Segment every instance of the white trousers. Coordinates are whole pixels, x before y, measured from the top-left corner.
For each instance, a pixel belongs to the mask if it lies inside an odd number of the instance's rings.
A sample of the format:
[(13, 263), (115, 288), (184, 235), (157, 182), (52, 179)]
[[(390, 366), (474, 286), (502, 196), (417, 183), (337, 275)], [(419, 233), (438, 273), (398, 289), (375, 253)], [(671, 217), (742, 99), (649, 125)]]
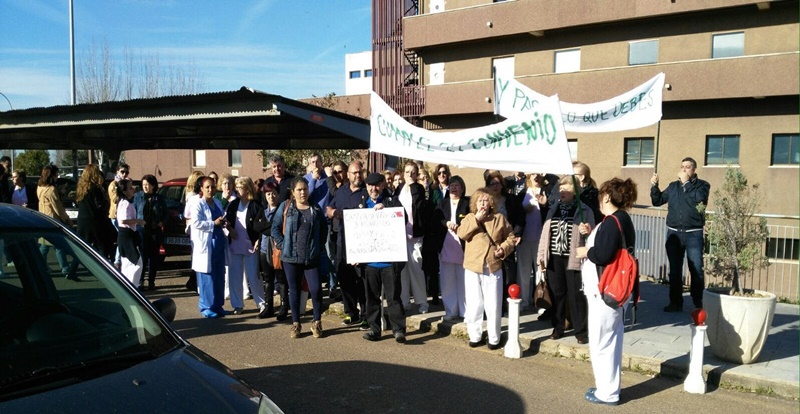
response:
[(248, 254), (244, 255), (228, 252), (228, 276), (230, 295), (230, 303), (233, 308), (244, 308), (244, 303), (243, 296), (245, 287), (249, 281), (250, 290), (257, 307), (259, 307), (265, 302), (263, 285), (258, 276), (258, 254)]
[(413, 295), (415, 303), (418, 305), (421, 312), (427, 312), (428, 308), (425, 278), (422, 268), (422, 237), (412, 238), (407, 240), (407, 262), (401, 273), (401, 299), (405, 310), (410, 308), (410, 296)]
[(445, 312), (445, 316), (463, 317), (466, 309), (465, 300), (465, 285), (463, 264), (448, 263), (440, 261), (440, 285), (443, 305)]
[(120, 257), (121, 264), (120, 269), (121, 273), (135, 286), (133, 287), (138, 287), (140, 283), (143, 269), (143, 264), (141, 254), (137, 263), (131, 262), (128, 258), (124, 257)]
[(503, 283), (502, 268), (495, 273), (490, 273), (486, 266), (483, 274), (478, 274), (467, 269), (464, 270), (466, 306), (464, 319), (466, 323), (470, 342), (479, 342), (482, 337), (483, 314), (486, 313), (489, 344), (499, 344), (500, 340), (502, 309), (502, 291)]
[(517, 283), (519, 284), (521, 292), (521, 305), (524, 310), (530, 309), (534, 307), (532, 302), (533, 288), (538, 281), (532, 281), (532, 273), (535, 265), (534, 264), (537, 258), (539, 241), (522, 239), (516, 248), (517, 256)]
[(597, 390), (594, 395), (602, 401), (611, 402), (618, 401), (621, 388), (621, 369), (624, 327), (623, 318), (623, 308), (611, 309), (597, 295), (591, 295), (587, 297), (588, 309), (588, 337), (591, 362)]

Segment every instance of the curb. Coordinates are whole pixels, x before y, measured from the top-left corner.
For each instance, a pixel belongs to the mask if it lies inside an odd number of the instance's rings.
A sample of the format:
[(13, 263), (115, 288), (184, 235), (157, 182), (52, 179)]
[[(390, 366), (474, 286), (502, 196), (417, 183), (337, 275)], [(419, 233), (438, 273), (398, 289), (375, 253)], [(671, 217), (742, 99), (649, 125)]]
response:
[[(718, 388), (735, 389), (742, 392), (759, 393), (797, 400), (800, 393), (800, 384), (757, 375), (744, 375), (728, 371), (727, 365), (717, 366), (705, 364), (703, 370), (709, 392)], [(682, 382), (689, 373), (689, 354), (677, 361), (667, 361), (659, 359), (623, 353), (622, 360), (623, 371), (629, 371), (669, 378)], [(549, 339), (546, 335), (534, 336), (526, 334), (519, 337), (523, 352), (523, 357), (541, 354), (590, 362), (588, 346)], [(440, 317), (427, 314), (417, 314), (406, 317), (407, 331), (435, 332), (441, 335), (466, 340), (467, 336), (466, 324), (462, 322), (455, 323), (443, 322)], [(340, 314), (344, 311), (341, 302), (329, 304), (329, 311)]]

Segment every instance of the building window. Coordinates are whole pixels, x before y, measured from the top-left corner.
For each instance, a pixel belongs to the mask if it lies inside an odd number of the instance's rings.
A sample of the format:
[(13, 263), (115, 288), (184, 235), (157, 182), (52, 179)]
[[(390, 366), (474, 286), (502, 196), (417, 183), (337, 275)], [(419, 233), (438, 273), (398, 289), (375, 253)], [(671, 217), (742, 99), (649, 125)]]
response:
[(196, 167), (205, 167), (206, 165), (206, 151), (204, 150), (194, 150), (193, 153), (193, 165)]
[(232, 150), (228, 150), (228, 165), (231, 166), (241, 166), (242, 164), (242, 157), (241, 150), (239, 149), (230, 149)]
[(765, 255), (773, 260), (791, 260), (796, 261), (800, 259), (800, 240), (792, 238), (778, 238), (768, 237), (766, 244), (766, 250)]
[(570, 152), (571, 155), (571, 159), (573, 162), (578, 160), (578, 140), (576, 139), (568, 139), (568, 148)]
[(707, 136), (706, 141), (706, 165), (714, 165), (739, 164), (739, 135), (723, 135), (721, 136)]
[(554, 69), (555, 73), (566, 73), (580, 71), (580, 49), (573, 49), (569, 50), (555, 51), (555, 67)]
[(624, 164), (625, 166), (638, 165), (654, 165), (654, 138), (650, 137), (645, 138), (625, 138), (625, 151)]
[(356, 79), (361, 78), (361, 71), (350, 71), (349, 74), (349, 78), (352, 79)]
[(629, 42), (629, 65), (653, 64), (658, 62), (658, 52), (659, 40), (650, 40), (646, 41)]
[(364, 77), (368, 77), (366, 78), (372, 77), (372, 72), (374, 72), (370, 69), (368, 69), (364, 71)]
[(800, 164), (800, 155), (799, 140), (800, 134), (774, 134), (772, 142), (772, 156), (771, 165), (796, 165)]
[(492, 59), (493, 75), (501, 79), (508, 80), (513, 79), (515, 75), (514, 61), (514, 57), (496, 58)]
[(735, 33), (730, 33), (713, 35), (712, 40), (712, 58), (721, 58), (742, 56), (744, 53), (744, 32), (737, 32)]

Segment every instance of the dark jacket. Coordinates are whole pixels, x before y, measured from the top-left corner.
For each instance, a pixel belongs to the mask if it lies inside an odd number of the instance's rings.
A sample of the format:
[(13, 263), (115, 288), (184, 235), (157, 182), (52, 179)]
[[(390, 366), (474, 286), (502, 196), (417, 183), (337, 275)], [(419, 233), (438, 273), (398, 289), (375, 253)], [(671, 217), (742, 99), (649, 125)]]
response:
[[(588, 250), (587, 257), (590, 261), (598, 266), (598, 275), (602, 275), (602, 268), (611, 263), (614, 259), (618, 250), (622, 248), (622, 237), (616, 221), (613, 218), (609, 217), (604, 219), (602, 225), (598, 228), (593, 247)], [(634, 226), (631, 218), (627, 212), (622, 209), (612, 213), (619, 221), (625, 236), (625, 243), (631, 252), (635, 250), (636, 235)]]
[(512, 194), (505, 194), (505, 206), (507, 214), (507, 219), (512, 227), (515, 237), (521, 237), (523, 233), (525, 225), (525, 212), (522, 206), (522, 198)]
[[(267, 220), (264, 214), (264, 209), (260, 202), (253, 200), (248, 203), (246, 214), (246, 228), (248, 237), (253, 245), (260, 239), (261, 233), (258, 229), (264, 228)], [(236, 222), (237, 218), (237, 211), (241, 202), (241, 198), (236, 198), (227, 205), (225, 213), (225, 219), (232, 224)]]
[[(307, 260), (302, 264), (298, 258), (297, 245), (298, 241), (296, 237), (299, 228), (301, 213), (295, 206), (295, 202), (287, 200), (280, 205), (275, 213), (271, 230), (271, 234), (277, 248), (281, 250), (281, 260), (288, 263), (301, 264), (312, 267), (319, 266), (321, 255), (324, 251), (324, 245), (327, 234), (327, 220), (319, 205), (310, 202), (310, 208), (312, 212), (312, 226), (307, 248)], [(285, 233), (284, 230), (284, 211), (287, 207)]]
[(273, 175), (265, 180), (265, 182), (273, 182), (278, 186), (278, 190), (279, 198), (278, 202), (281, 203), (291, 198), (291, 183), (295, 176), (287, 172), (284, 177), (279, 184)]
[[(425, 193), (425, 189), (420, 183), (410, 183), (410, 190), (412, 198), (412, 217), (413, 221), (412, 234), (413, 237), (421, 237), (425, 235), (425, 231), (424, 226), (426, 222), (424, 215), (427, 211), (425, 207), (426, 200)], [(403, 188), (406, 184), (404, 183), (397, 188), (393, 194), (399, 201), (399, 197)]]
[(705, 215), (697, 210), (698, 204), (702, 203), (707, 205), (710, 191), (710, 184), (707, 182), (698, 178), (696, 174), (683, 185), (679, 181), (675, 181), (669, 184), (667, 188), (662, 192), (656, 185), (652, 186), (650, 194), (653, 207), (669, 203), (666, 221), (666, 225), (671, 228), (681, 230), (690, 230), (703, 228), (705, 223)]
[[(438, 230), (440, 237), (436, 242), (436, 246), (437, 252), (441, 252), (447, 231), (446, 223), (450, 220), (452, 213), (450, 199), (448, 198), (440, 201), (434, 213), (434, 223), (433, 223)], [(461, 221), (470, 211), (470, 197), (466, 196), (462, 196), (459, 200), (456, 209), (456, 224), (460, 225)], [(465, 245), (465, 241), (461, 240), (463, 250)]]
[(148, 233), (160, 232), (162, 229), (158, 227), (159, 222), (163, 224), (167, 222), (169, 213), (166, 206), (166, 202), (163, 196), (159, 193), (145, 194), (142, 190), (134, 195), (134, 202), (137, 212), (137, 218), (145, 220), (144, 230)]
[(601, 212), (599, 206), (599, 190), (595, 187), (589, 185), (580, 189), (580, 200), (590, 208), (593, 214), (595, 222), (598, 223), (602, 221), (604, 216)]

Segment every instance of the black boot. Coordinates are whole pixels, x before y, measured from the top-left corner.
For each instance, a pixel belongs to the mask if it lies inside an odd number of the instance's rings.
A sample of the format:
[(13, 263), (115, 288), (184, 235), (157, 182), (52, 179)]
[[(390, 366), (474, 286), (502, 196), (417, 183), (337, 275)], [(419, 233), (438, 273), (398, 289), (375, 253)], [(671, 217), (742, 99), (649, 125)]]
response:
[(285, 320), (287, 317), (289, 309), (289, 303), (288, 290), (286, 285), (287, 284), (283, 283), (279, 285), (280, 306), (275, 320), (281, 321)]

